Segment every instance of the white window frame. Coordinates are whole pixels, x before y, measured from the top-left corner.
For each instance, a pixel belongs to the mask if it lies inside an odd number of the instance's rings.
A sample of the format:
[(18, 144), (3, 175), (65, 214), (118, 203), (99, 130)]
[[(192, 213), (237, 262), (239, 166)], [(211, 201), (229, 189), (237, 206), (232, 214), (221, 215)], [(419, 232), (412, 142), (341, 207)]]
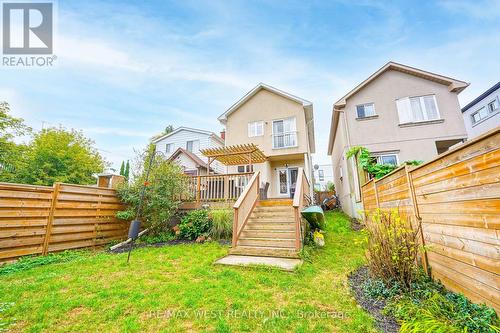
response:
[(168, 153), (172, 153), (173, 143), (166, 143), (165, 146), (165, 152)]
[(386, 153), (376, 154), (375, 152), (374, 156), (377, 160), (377, 164), (384, 164), (380, 162), (382, 162), (382, 157), (395, 156), (396, 158), (396, 166), (400, 164), (399, 159), (399, 157), (397, 153)]
[[(482, 107), (477, 110), (471, 114), (471, 120), (473, 125), (475, 125), (482, 122), (490, 117), (489, 107), (489, 103), (488, 105)], [(485, 110), (486, 114), (485, 116), (477, 121), (476, 122), (474, 117), (475, 115), (480, 113), (483, 109)]]
[[(253, 163), (250, 167), (250, 165), (238, 165), (237, 168), (237, 173), (248, 173), (253, 172), (254, 166), (253, 168)], [(243, 171), (238, 170), (242, 167), (243, 169)]]
[[(433, 121), (442, 120), (439, 108), (435, 94), (425, 94), (427, 95), (409, 96), (402, 98), (396, 99), (396, 106), (398, 113), (399, 120), (399, 124), (404, 124), (419, 123)], [(425, 106), (424, 97), (432, 96), (436, 108), (437, 118), (433, 119), (429, 119), (429, 115)], [(418, 98), (424, 120), (417, 120), (413, 119), (413, 110), (411, 104), (411, 99)], [(406, 115), (409, 119), (402, 119), (402, 114), (407, 113)]]
[(320, 181), (324, 181), (324, 170), (319, 169), (318, 172), (318, 180)]
[[(370, 103), (365, 103), (357, 105), (356, 106), (356, 118), (359, 119), (363, 119), (373, 117), (377, 115), (374, 103), (372, 102)], [(358, 107), (362, 106), (364, 107), (368, 105), (371, 105), (373, 108), (373, 114), (367, 116), (365, 115), (364, 117), (360, 117), (358, 113)]]
[(263, 136), (264, 134), (264, 122), (262, 121), (255, 121), (253, 122), (249, 122), (248, 125), (248, 137), (256, 137)]
[[(198, 140), (190, 140), (186, 141), (186, 150), (190, 152), (195, 153), (195, 151), (193, 151), (195, 146), (195, 143), (198, 141), (199, 143), (199, 140)], [(191, 150), (188, 149), (188, 146), (190, 142), (192, 145)]]
[[(296, 117), (287, 117), (289, 118), (274, 119), (272, 122), (272, 143), (273, 149), (280, 149), (293, 148), (298, 147), (298, 134), (296, 125)], [(279, 135), (283, 135), (283, 136), (287, 135), (291, 135), (294, 134), (295, 136), (295, 145), (284, 146), (280, 147), (275, 146), (275, 136)], [(274, 123), (281, 121), (283, 121), (283, 126), (286, 120), (293, 120), (293, 126), (294, 130), (286, 132), (280, 133), (279, 134), (274, 132)], [(285, 142), (285, 140), (282, 141)]]
[[(500, 109), (500, 102), (498, 98), (495, 98), (487, 104), (488, 112), (489, 114), (493, 114), (497, 113)], [(495, 102), (497, 106), (497, 108), (493, 109), (490, 108), (490, 105), (493, 105)]]

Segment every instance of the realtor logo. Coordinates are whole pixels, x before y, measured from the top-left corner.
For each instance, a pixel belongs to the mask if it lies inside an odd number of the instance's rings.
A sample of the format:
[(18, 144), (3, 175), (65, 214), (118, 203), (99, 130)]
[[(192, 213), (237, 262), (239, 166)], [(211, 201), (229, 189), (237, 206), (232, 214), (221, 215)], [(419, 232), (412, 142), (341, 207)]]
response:
[(51, 54), (53, 51), (53, 3), (40, 3), (36, 2), (32, 3), (2, 2), (3, 54), (41, 54)]

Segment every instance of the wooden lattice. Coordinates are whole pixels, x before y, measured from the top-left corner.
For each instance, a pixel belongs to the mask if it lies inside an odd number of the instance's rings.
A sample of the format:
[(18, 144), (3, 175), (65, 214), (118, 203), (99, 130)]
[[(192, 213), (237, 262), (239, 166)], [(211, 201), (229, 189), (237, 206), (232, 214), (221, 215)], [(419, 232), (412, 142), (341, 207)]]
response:
[(265, 162), (267, 158), (261, 150), (254, 144), (244, 144), (242, 145), (236, 145), (219, 148), (212, 148), (201, 150), (201, 153), (205, 156), (209, 158), (209, 160), (216, 160), (220, 162), (225, 165), (243, 165), (248, 164), (261, 163)]

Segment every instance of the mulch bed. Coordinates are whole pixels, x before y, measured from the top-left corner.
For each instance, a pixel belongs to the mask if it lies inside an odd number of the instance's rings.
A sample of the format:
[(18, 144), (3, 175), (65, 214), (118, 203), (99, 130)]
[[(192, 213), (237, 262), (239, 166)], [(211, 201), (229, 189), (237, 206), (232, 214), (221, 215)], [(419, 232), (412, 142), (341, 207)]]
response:
[[(134, 244), (133, 249), (148, 247), (161, 247), (177, 245), (182, 244), (187, 244), (196, 243), (196, 241), (192, 240), (182, 240), (177, 239), (166, 242), (162, 242), (151, 244), (142, 243), (138, 243)], [(130, 244), (126, 244), (114, 250), (108, 250), (107, 252), (116, 254), (121, 253), (128, 252), (130, 247)], [(218, 240), (219, 244), (223, 245), (227, 245), (231, 243), (231, 241), (229, 240)]]
[(354, 231), (359, 231), (363, 229), (364, 227), (364, 225), (359, 220), (355, 218), (351, 218), (350, 221), (351, 229)]
[(395, 333), (399, 332), (399, 325), (394, 317), (386, 315), (382, 312), (386, 305), (385, 301), (372, 299), (366, 296), (363, 291), (362, 288), (363, 283), (369, 278), (369, 274), (367, 266), (363, 266), (351, 273), (348, 278), (350, 287), (353, 295), (357, 302), (363, 309), (371, 314), (375, 318), (377, 327), (385, 333)]

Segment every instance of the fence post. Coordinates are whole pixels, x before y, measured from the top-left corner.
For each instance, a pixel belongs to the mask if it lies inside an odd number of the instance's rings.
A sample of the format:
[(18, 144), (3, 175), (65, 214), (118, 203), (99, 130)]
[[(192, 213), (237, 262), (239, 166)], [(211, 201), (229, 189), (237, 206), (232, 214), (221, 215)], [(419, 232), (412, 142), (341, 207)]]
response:
[(49, 242), (50, 242), (51, 233), (54, 217), (55, 207), (57, 202), (57, 198), (59, 193), (61, 183), (54, 183), (51, 204), (48, 217), (46, 230), (42, 251), (42, 255), (47, 255), (48, 251)]
[(224, 187), (223, 192), (224, 190), (224, 196), (225, 201), (228, 201), (229, 199), (229, 176), (225, 175), (226, 176), (223, 176)]
[(196, 202), (199, 202), (200, 201), (201, 187), (201, 178), (199, 174), (197, 177), (197, 181), (196, 198)]
[(428, 262), (427, 253), (425, 247), (425, 242), (424, 235), (422, 227), (422, 220), (419, 214), (418, 204), (417, 203), (416, 196), (413, 184), (413, 180), (408, 165), (405, 165), (405, 170), (411, 199), (413, 208), (414, 216), (418, 225), (420, 232), (420, 236), (423, 248), (422, 253), (422, 262), (424, 270), (428, 276), (429, 275)]
[(377, 208), (380, 208), (378, 193), (377, 188), (376, 180), (374, 177), (373, 181), (374, 191), (376, 202)]

